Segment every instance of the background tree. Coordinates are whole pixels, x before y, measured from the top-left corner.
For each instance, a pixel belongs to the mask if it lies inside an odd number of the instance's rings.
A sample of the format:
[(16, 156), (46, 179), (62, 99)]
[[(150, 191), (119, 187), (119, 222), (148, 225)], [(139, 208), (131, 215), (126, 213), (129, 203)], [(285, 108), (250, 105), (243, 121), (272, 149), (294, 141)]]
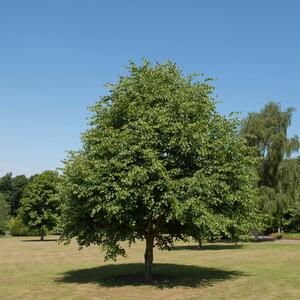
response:
[(116, 84), (110, 86), (110, 94), (103, 97), (92, 109), (94, 114), (91, 120), (91, 127), (82, 137), (83, 147), (81, 151), (71, 153), (64, 166), (62, 197), (64, 201), (63, 218), (65, 239), (76, 237), (80, 246), (88, 246), (92, 244), (102, 245), (106, 251), (106, 257), (115, 259), (117, 255), (125, 255), (125, 251), (120, 242), (127, 241), (131, 244), (138, 240), (146, 240), (145, 259), (145, 279), (151, 279), (154, 246), (164, 249), (172, 247), (173, 239), (185, 239), (189, 236), (220, 232), (226, 232), (229, 227), (241, 227), (253, 220), (254, 195), (253, 182), (255, 178), (253, 165), (255, 161), (249, 148), (238, 132), (237, 121), (228, 120), (216, 112), (212, 96), (213, 88), (207, 80), (197, 81), (195, 76), (184, 77), (176, 65), (170, 62), (153, 66), (146, 60), (143, 65), (137, 66), (133, 63), (128, 67), (129, 75), (121, 78)]
[(278, 190), (285, 198), (284, 206), (282, 212), (283, 224), (283, 229), (289, 231), (300, 231), (300, 157), (297, 158), (285, 160), (281, 163), (278, 172)]
[(288, 231), (289, 232), (300, 232), (300, 198), (298, 195), (297, 201), (292, 204), (290, 208), (289, 208), (284, 212), (283, 219), (284, 230)]
[(1, 234), (5, 233), (6, 225), (8, 221), (10, 216), (9, 215), (9, 207), (7, 202), (6, 201), (5, 197), (1, 192), (0, 195), (0, 234)]
[(33, 180), (29, 183), (24, 192), (24, 195), (21, 201), (21, 205), (19, 215), (24, 225), (28, 227), (29, 230), (39, 230), (41, 240), (43, 240), (45, 235), (48, 230), (52, 230), (56, 226), (60, 216), (61, 208), (61, 204), (58, 195), (59, 174), (54, 171), (45, 171), (40, 174), (33, 177)]
[(15, 216), (17, 215), (17, 211), (19, 208), (22, 195), (23, 191), (29, 182), (31, 180), (24, 175), (14, 176), (13, 178), (12, 173), (7, 173), (7, 174), (0, 178), (0, 193), (2, 193), (5, 199), (9, 205), (10, 214), (11, 216)]
[[(291, 107), (283, 112), (279, 104), (270, 101), (259, 113), (249, 113), (242, 126), (242, 133), (247, 139), (250, 146), (254, 147), (261, 160), (259, 171), (260, 178), (259, 182), (260, 192), (260, 208), (267, 214), (269, 219), (267, 223), (269, 228), (282, 227), (282, 220), (285, 207), (290, 204), (292, 191), (288, 189), (292, 187), (293, 176), (292, 174), (295, 170), (292, 171), (284, 166), (293, 163), (285, 161), (290, 157), (292, 153), (298, 151), (299, 147), (299, 140), (297, 136), (288, 139), (287, 130), (291, 123), (294, 108)], [(291, 184), (286, 182), (285, 178), (292, 179)]]

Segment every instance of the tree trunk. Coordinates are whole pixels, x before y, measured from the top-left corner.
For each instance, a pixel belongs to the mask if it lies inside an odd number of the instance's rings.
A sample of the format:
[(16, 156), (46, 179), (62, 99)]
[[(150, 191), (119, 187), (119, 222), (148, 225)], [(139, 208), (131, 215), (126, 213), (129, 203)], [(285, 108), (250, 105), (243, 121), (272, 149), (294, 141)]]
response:
[(153, 247), (154, 237), (152, 236), (146, 236), (146, 246), (144, 258), (145, 260), (145, 279), (147, 280), (151, 280), (152, 276), (152, 272), (153, 254)]
[(254, 230), (254, 241), (258, 242), (259, 240), (259, 234), (257, 230)]
[(199, 240), (198, 238), (198, 242), (199, 244), (198, 246), (201, 250), (203, 247), (203, 243), (201, 237)]
[(40, 234), (40, 241), (44, 241), (44, 231), (45, 230), (41, 229)]

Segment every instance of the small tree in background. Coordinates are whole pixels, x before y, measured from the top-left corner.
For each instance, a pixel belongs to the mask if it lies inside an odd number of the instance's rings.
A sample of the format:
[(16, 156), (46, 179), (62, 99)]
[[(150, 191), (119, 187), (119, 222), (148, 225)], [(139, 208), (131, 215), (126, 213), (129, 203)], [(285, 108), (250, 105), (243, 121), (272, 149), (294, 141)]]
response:
[(38, 230), (40, 233), (40, 239), (43, 240), (46, 232), (53, 229), (57, 224), (60, 217), (61, 205), (58, 195), (59, 174), (54, 171), (45, 171), (40, 174), (35, 176), (31, 182), (30, 182), (24, 192), (24, 195), (21, 201), (21, 206), (19, 211), (19, 215), (24, 225), (30, 230)]
[(0, 195), (0, 234), (4, 234), (5, 232), (6, 226), (8, 221), (10, 217), (9, 212), (9, 206), (7, 202), (6, 201), (5, 197), (1, 192)]
[(131, 244), (138, 240), (145, 240), (145, 278), (150, 279), (152, 274), (153, 248), (168, 249), (172, 246), (174, 239), (185, 239), (190, 236), (198, 237), (227, 232), (227, 228), (246, 228), (254, 220), (255, 212), (254, 205), (255, 193), (253, 188), (256, 178), (254, 169), (255, 161), (243, 138), (239, 135), (237, 121), (229, 120), (217, 113), (212, 97), (213, 87), (209, 84), (209, 80), (197, 81), (195, 76), (184, 77), (176, 65), (170, 62), (153, 66), (147, 60), (140, 68), (133, 63), (128, 67), (129, 75), (121, 78), (116, 84), (110, 86), (110, 93), (92, 108), (94, 115), (91, 120), (91, 127), (82, 137), (83, 147), (81, 151), (71, 153), (64, 166), (62, 197), (64, 202), (63, 217), (65, 239), (76, 237), (80, 246), (88, 246), (92, 244), (102, 245), (106, 251), (106, 257), (115, 259), (117, 255), (126, 255), (125, 251), (120, 242), (127, 241)]

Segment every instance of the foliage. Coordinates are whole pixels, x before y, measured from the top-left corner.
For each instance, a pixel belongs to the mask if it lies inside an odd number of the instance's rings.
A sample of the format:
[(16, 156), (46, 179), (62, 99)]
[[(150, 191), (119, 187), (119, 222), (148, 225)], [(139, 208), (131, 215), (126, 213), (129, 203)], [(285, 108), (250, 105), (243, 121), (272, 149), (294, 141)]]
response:
[(295, 200), (296, 191), (299, 184), (298, 178), (300, 174), (299, 164), (294, 160), (289, 158), (291, 154), (299, 149), (299, 140), (297, 136), (290, 138), (287, 137), (287, 130), (291, 123), (292, 118), (293, 108), (282, 111), (280, 105), (270, 101), (259, 113), (250, 113), (244, 121), (242, 128), (242, 134), (247, 138), (248, 144), (254, 148), (261, 160), (259, 171), (260, 178), (259, 183), (259, 207), (266, 215), (266, 224), (269, 229), (274, 229), (278, 227), (282, 227), (284, 214), (287, 209)]
[(287, 196), (288, 202), (290, 204), (294, 203), (299, 198), (300, 194), (299, 195), (300, 189), (299, 190), (300, 184), (300, 158), (296, 158), (298, 159), (288, 159), (281, 162), (278, 169), (278, 183), (277, 188), (278, 192), (283, 193)]
[(35, 230), (29, 230), (22, 222), (22, 221), (18, 215), (16, 218), (11, 218), (8, 223), (8, 230), (11, 236), (39, 236), (39, 232)]
[(57, 225), (60, 215), (61, 204), (58, 195), (59, 176), (57, 172), (51, 171), (45, 171), (40, 174), (35, 176), (24, 191), (24, 195), (22, 199), (19, 214), (23, 224), (30, 230), (35, 230), (39, 231), (42, 239), (47, 230), (52, 230)]
[(279, 183), (278, 188), (279, 192), (284, 193), (285, 197), (285, 204), (282, 217), (283, 219), (282, 223), (284, 231), (300, 231), (300, 158), (295, 159), (291, 159), (283, 161), (280, 166), (279, 171)]
[(12, 173), (7, 173), (7, 174), (0, 178), (0, 191), (4, 196), (6, 200), (9, 205), (10, 211), (10, 215), (15, 216), (17, 215), (17, 211), (20, 205), (20, 201), (24, 190), (30, 180), (30, 179), (25, 176), (26, 175), (21, 175), (14, 177), (13, 178)]
[(117, 255), (125, 255), (125, 251), (119, 241), (128, 241), (130, 245), (138, 239), (146, 241), (145, 261), (146, 265), (146, 276), (150, 276), (154, 245), (162, 249), (171, 247), (174, 238), (183, 240), (188, 236), (196, 236), (200, 233), (206, 236), (218, 235), (221, 231), (226, 233), (229, 227), (247, 231), (255, 213), (254, 206), (255, 195), (253, 185), (256, 179), (254, 169), (255, 161), (250, 150), (238, 133), (238, 125), (236, 119), (228, 120), (217, 113), (212, 96), (213, 89), (208, 80), (197, 81), (195, 76), (184, 77), (176, 65), (170, 62), (153, 66), (146, 60), (142, 66), (137, 66), (132, 62), (129, 67), (129, 75), (121, 78), (116, 84), (110, 85), (110, 94), (103, 97), (92, 109), (91, 128), (82, 136), (83, 150), (76, 152), (72, 152), (65, 162), (62, 195), (64, 199), (64, 238), (69, 239), (76, 237), (80, 246), (88, 246), (92, 244), (103, 245), (108, 258), (115, 259)]
[(284, 211), (283, 218), (283, 227), (284, 231), (293, 232), (300, 232), (300, 199), (298, 198), (296, 202), (290, 207)]
[(6, 226), (9, 219), (9, 207), (5, 199), (4, 195), (0, 193), (0, 234), (4, 234), (5, 232)]
[(255, 148), (258, 154), (262, 159), (262, 163), (260, 167), (260, 186), (276, 187), (278, 183), (278, 169), (280, 164), (285, 158), (289, 158), (291, 154), (299, 149), (299, 140), (297, 136), (290, 138), (287, 137), (287, 130), (291, 123), (292, 115), (295, 109), (290, 106), (286, 111), (282, 111), (280, 105), (270, 101), (259, 113), (249, 113), (248, 116), (245, 120), (242, 129), (242, 133), (247, 137), (249, 144)]

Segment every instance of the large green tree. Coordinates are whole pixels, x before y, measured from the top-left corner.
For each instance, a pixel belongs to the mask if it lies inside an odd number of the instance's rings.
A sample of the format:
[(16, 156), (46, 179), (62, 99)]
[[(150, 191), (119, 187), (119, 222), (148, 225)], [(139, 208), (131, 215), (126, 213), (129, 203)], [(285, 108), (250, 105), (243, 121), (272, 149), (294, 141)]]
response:
[(146, 60), (141, 66), (130, 64), (128, 76), (121, 77), (117, 83), (109, 86), (110, 94), (102, 98), (92, 109), (91, 127), (82, 136), (83, 147), (81, 151), (71, 153), (64, 166), (62, 196), (64, 200), (63, 218), (65, 239), (76, 237), (80, 246), (88, 246), (92, 244), (102, 245), (106, 251), (106, 257), (115, 259), (117, 255), (125, 255), (125, 250), (120, 242), (127, 241), (131, 244), (138, 240), (145, 240), (145, 279), (151, 279), (153, 256), (153, 247), (168, 248), (172, 245), (174, 239), (184, 239), (189, 236), (198, 237), (219, 234), (233, 228), (246, 230), (253, 219), (255, 195), (253, 187), (256, 177), (254, 171), (255, 160), (244, 139), (239, 135), (236, 121), (227, 119), (216, 112), (214, 101), (212, 97), (213, 89), (208, 80), (199, 80), (194, 76), (184, 77), (176, 65), (170, 62), (153, 66)]
[[(269, 217), (269, 223), (267, 226), (273, 229), (282, 226), (282, 219), (284, 210), (291, 201), (291, 195), (294, 194), (295, 184), (295, 171), (296, 165), (293, 160), (288, 160), (292, 154), (299, 150), (299, 140), (297, 136), (289, 138), (287, 134), (288, 127), (291, 125), (292, 115), (295, 109), (290, 107), (283, 111), (278, 103), (270, 102), (259, 112), (249, 113), (242, 126), (242, 133), (247, 139), (250, 146), (254, 147), (261, 162), (259, 166), (259, 172), (260, 178), (259, 182), (260, 192), (260, 207)], [(288, 167), (293, 165), (293, 169)]]
[(24, 225), (30, 230), (39, 230), (41, 240), (43, 240), (45, 235), (48, 230), (52, 230), (58, 223), (61, 211), (61, 202), (58, 195), (59, 181), (59, 176), (57, 172), (53, 171), (45, 171), (40, 174), (35, 176), (25, 189), (23, 197), (21, 201), (21, 206), (19, 211), (19, 215)]

